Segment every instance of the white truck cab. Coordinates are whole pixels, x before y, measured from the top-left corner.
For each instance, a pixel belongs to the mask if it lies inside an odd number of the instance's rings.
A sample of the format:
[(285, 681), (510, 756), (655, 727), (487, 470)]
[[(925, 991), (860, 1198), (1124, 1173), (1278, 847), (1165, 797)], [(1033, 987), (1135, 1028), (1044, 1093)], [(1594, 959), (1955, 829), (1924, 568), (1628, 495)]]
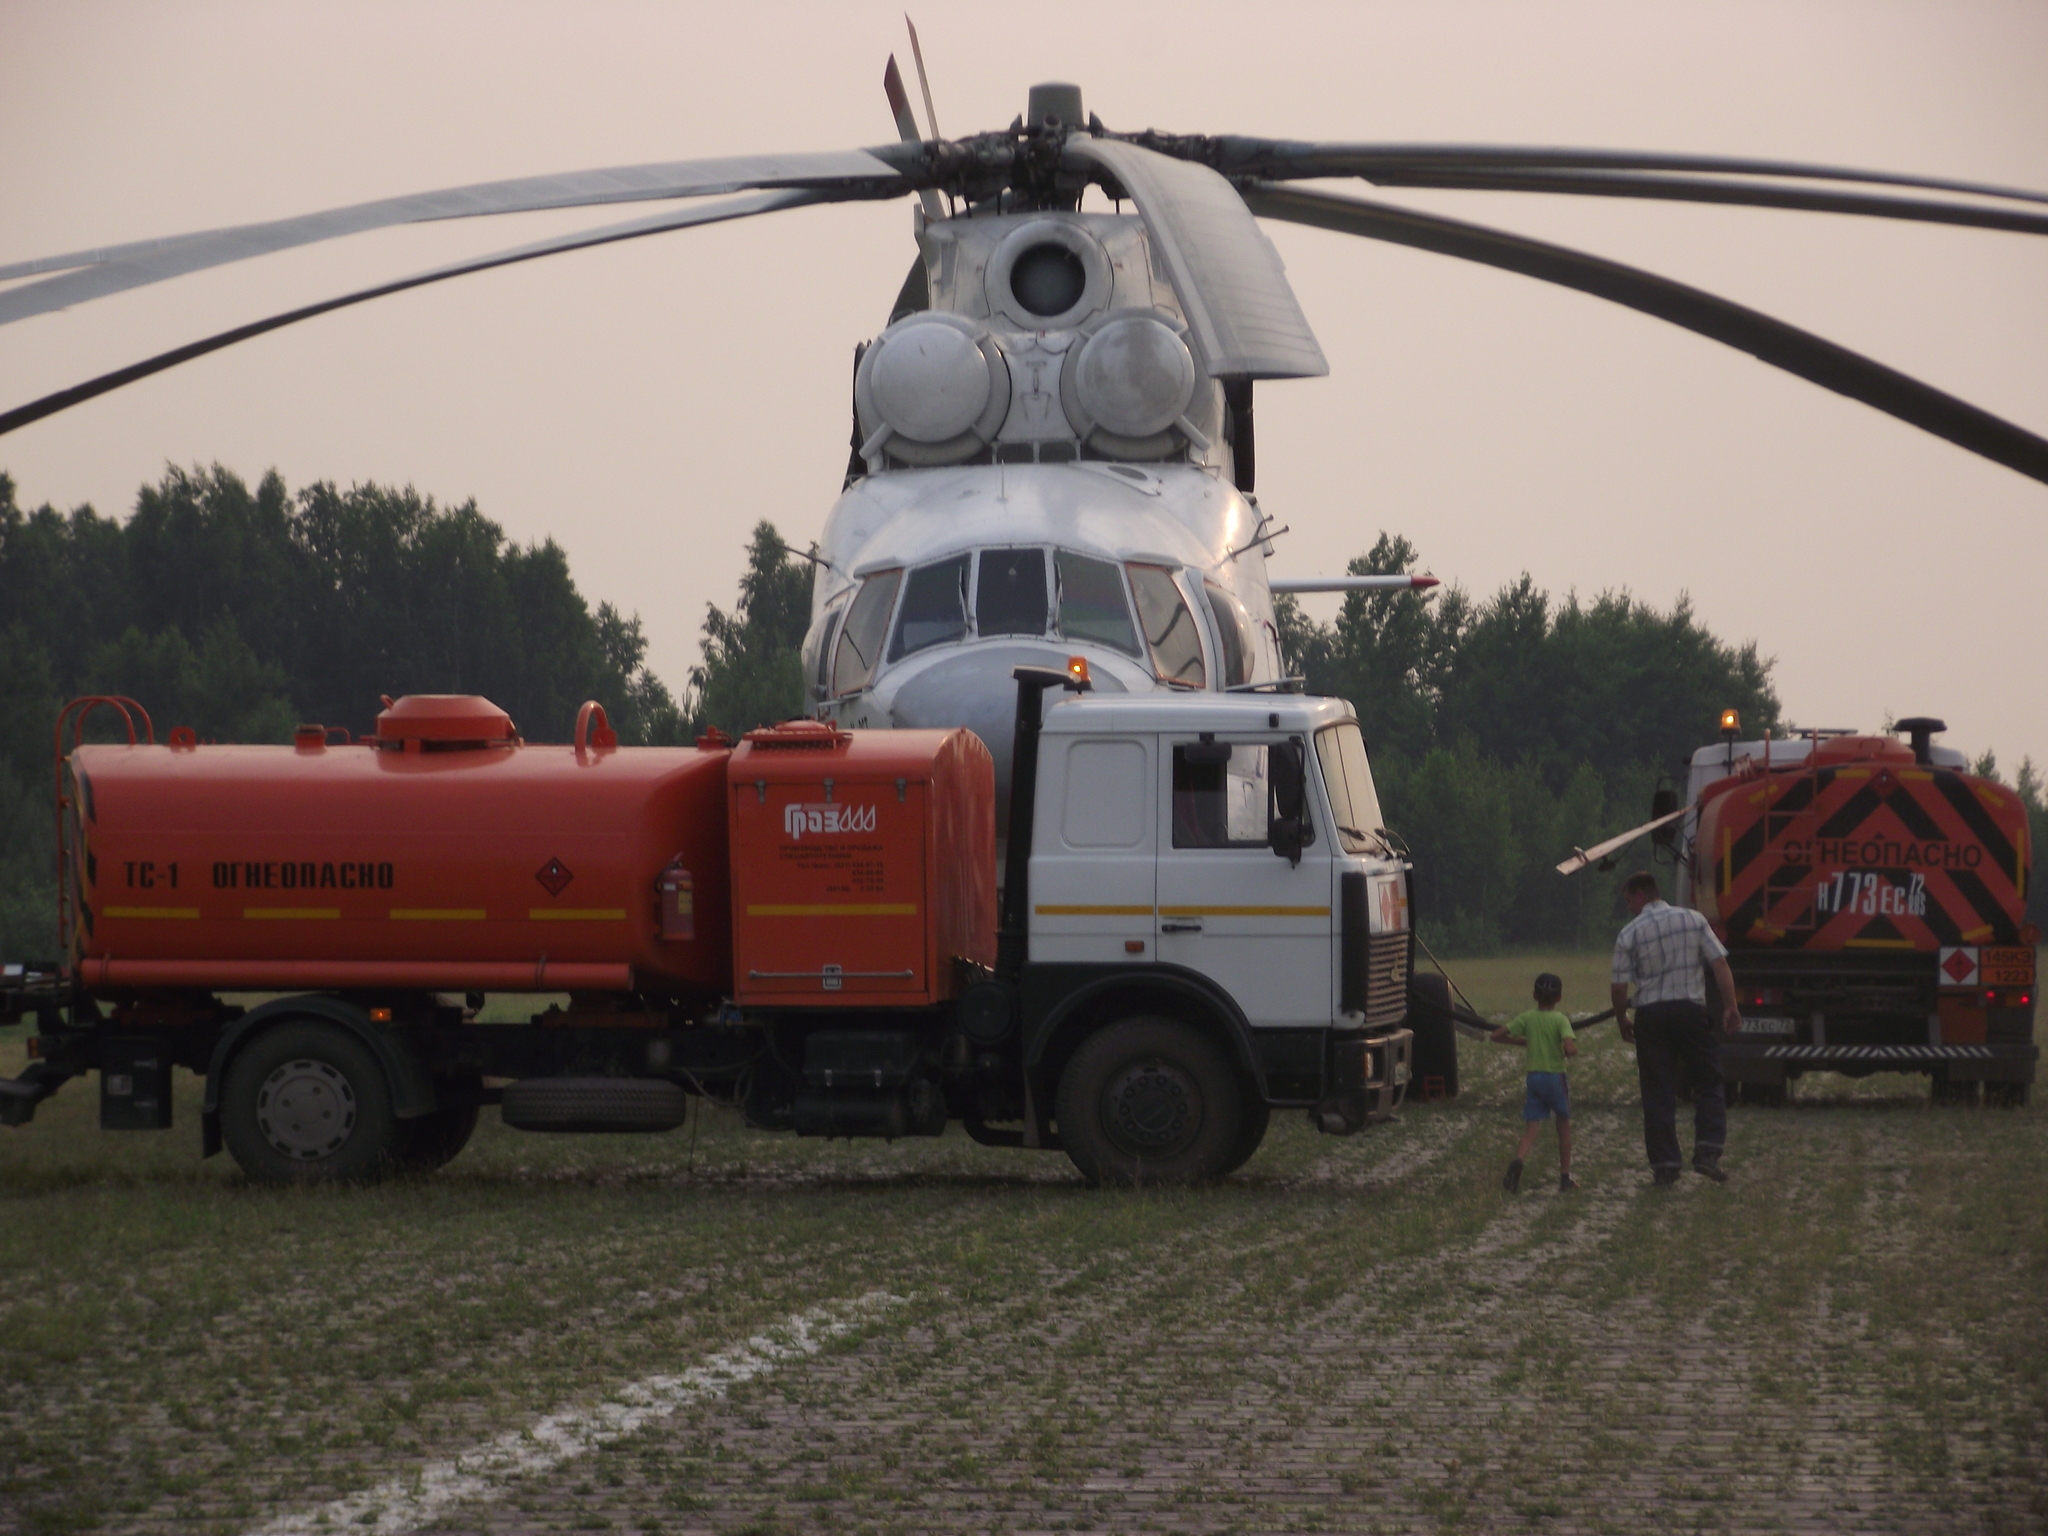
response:
[(1036, 764), (1020, 768), (1019, 787), (1032, 789), (1029, 817), (1012, 817), (1010, 857), (1024, 834), (1029, 875), (1011, 878), (1005, 902), (1024, 896), (1021, 953), (1017, 975), (1028, 1138), (1054, 1134), (1086, 1172), (1123, 1183), (1139, 1176), (1149, 1139), (1160, 1156), (1175, 1142), (1172, 1122), (1205, 1112), (1204, 1062), (1175, 1062), (1173, 1037), (1226, 1059), (1239, 1104), (1236, 1144), (1208, 1176), (1228, 1171), (1255, 1150), (1273, 1106), (1305, 1106), (1322, 1130), (1346, 1135), (1390, 1114), (1406, 1090), (1413, 1036), (1406, 1027), (1412, 934), (1407, 865), (1387, 840), (1360, 726), (1346, 702), (1288, 694), (1050, 695), (1037, 728)]

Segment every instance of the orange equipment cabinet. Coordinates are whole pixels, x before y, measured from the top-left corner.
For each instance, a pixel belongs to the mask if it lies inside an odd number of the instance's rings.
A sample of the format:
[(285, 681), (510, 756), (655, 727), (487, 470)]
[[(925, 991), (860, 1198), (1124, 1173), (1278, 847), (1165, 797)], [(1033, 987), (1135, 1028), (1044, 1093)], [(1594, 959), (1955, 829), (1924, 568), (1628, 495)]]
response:
[(737, 999), (747, 1006), (925, 1006), (948, 999), (956, 992), (956, 958), (991, 966), (995, 947), (994, 795), (992, 758), (980, 739), (968, 730), (845, 732), (816, 721), (796, 721), (747, 735), (728, 761), (734, 983)]
[[(384, 712), (375, 740), (331, 746), (316, 728), (297, 745), (81, 745), (69, 755), (73, 821), (66, 840), (76, 879), (75, 956), (79, 978), (92, 990), (200, 987), (213, 989), (418, 988), (452, 991), (635, 991), (717, 998), (729, 984), (723, 750), (611, 747), (604, 732), (588, 747), (522, 744), (502, 711), (477, 697), (409, 696)], [(693, 922), (665, 916), (656, 903), (694, 897)]]

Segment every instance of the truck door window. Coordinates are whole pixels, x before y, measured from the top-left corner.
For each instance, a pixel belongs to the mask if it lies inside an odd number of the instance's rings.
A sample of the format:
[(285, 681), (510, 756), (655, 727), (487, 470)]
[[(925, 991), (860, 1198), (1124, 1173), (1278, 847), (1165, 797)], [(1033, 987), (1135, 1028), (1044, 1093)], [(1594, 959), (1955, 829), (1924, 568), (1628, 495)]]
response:
[(1101, 643), (1132, 656), (1143, 656), (1120, 571), (1116, 564), (1061, 550), (1055, 555), (1060, 633), (1067, 639)]
[(1381, 854), (1388, 852), (1379, 835), (1384, 823), (1360, 728), (1354, 720), (1318, 730), (1315, 738), (1318, 758), (1335, 821), (1340, 846), (1348, 853)]
[(980, 552), (976, 589), (976, 627), (979, 635), (1045, 635), (1048, 626), (1049, 608), (1045, 551), (1038, 549), (987, 549)]
[(963, 639), (968, 634), (967, 587), (970, 556), (964, 555), (913, 570), (906, 584), (902, 608), (889, 657), (893, 661), (929, 647)]
[(831, 692), (835, 697), (857, 692), (868, 684), (881, 657), (882, 644), (902, 574), (901, 570), (887, 570), (868, 575), (842, 624), (832, 666)]
[(1170, 569), (1151, 565), (1132, 564), (1127, 566), (1143, 632), (1151, 649), (1158, 677), (1172, 685), (1198, 689), (1208, 686), (1197, 623)]
[(1176, 745), (1173, 750), (1173, 847), (1178, 848), (1265, 848), (1269, 846), (1268, 749), (1265, 745), (1194, 743)]
[(1240, 601), (1216, 582), (1204, 578), (1204, 593), (1212, 613), (1222, 650), (1220, 665), (1225, 687), (1250, 683), (1253, 675), (1256, 640), (1250, 616)]

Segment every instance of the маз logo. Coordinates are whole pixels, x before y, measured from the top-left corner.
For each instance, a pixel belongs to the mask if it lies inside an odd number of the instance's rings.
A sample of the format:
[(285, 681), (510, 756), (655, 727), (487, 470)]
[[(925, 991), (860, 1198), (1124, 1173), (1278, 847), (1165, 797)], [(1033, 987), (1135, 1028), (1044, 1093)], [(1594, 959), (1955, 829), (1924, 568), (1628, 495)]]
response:
[(784, 807), (784, 832), (793, 840), (799, 840), (806, 835), (841, 833), (873, 833), (878, 825), (875, 805), (858, 806), (827, 803), (815, 804), (793, 803)]

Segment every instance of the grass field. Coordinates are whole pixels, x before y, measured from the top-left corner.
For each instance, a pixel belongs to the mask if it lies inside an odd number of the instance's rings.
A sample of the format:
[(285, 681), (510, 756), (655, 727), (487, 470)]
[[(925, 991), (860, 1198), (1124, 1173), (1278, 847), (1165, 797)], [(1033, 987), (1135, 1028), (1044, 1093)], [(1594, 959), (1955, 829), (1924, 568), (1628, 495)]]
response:
[[(101, 1134), (92, 1085), (73, 1085), (0, 1148), (0, 1532), (411, 1529), (406, 1500), (488, 1460), (477, 1448), (534, 1427), (535, 1470), (481, 1479), (474, 1497), (435, 1507), (427, 1529), (451, 1531), (1814, 1531), (2015, 1532), (2048, 1530), (2048, 1114), (1929, 1109), (1920, 1078), (1805, 1079), (1792, 1108), (1734, 1112), (1727, 1185), (1648, 1186), (1628, 1051), (1603, 1026), (1573, 1068), (1582, 1191), (1556, 1196), (1554, 1141), (1541, 1143), (1520, 1198), (1497, 1182), (1518, 1127), (1519, 1061), (1511, 1051), (1461, 1041), (1467, 1092), (1346, 1141), (1320, 1137), (1288, 1113), (1247, 1169), (1216, 1191), (1086, 1191), (1062, 1157), (939, 1141), (820, 1143), (746, 1133), (723, 1111), (666, 1137), (542, 1138), (489, 1125), (441, 1175), (365, 1191), (272, 1191), (248, 1187), (225, 1159), (199, 1161), (194, 1081), (170, 1133)], [(1482, 1009), (1518, 1008), (1535, 969), (1560, 970), (1571, 1008), (1604, 1007), (1600, 961), (1453, 962)], [(699, 1382), (737, 1357), (755, 1364), (646, 1406), (647, 1380)], [(798, 1349), (774, 1325), (801, 1316), (836, 1319)], [(580, 1441), (543, 1415), (579, 1413), (613, 1428)], [(21, 1033), (0, 1031), (0, 1072), (19, 1070)]]

